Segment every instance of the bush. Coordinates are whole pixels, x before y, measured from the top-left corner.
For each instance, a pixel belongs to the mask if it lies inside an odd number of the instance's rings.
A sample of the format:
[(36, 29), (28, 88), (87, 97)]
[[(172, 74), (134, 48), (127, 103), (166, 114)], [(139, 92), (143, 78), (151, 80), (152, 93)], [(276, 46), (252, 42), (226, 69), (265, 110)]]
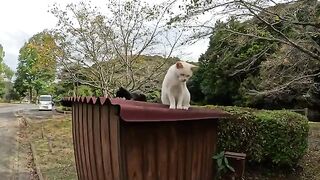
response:
[(57, 111), (72, 111), (72, 107), (60, 106), (56, 106)]
[(283, 166), (281, 165), (290, 166), (295, 165), (299, 159), (303, 156), (307, 149), (309, 127), (307, 118), (299, 114), (285, 110), (278, 110), (274, 111), (266, 110), (256, 110), (248, 108), (230, 107), (218, 107), (233, 115), (232, 118), (220, 121), (218, 131), (218, 150), (220, 151), (224, 150), (238, 152), (243, 152), (247, 154), (247, 159), (252, 162), (272, 163), (274, 165)]
[(154, 91), (150, 91), (146, 94), (147, 98), (148, 103), (149, 102), (153, 102), (157, 103), (161, 102), (161, 94), (159, 90), (152, 90)]

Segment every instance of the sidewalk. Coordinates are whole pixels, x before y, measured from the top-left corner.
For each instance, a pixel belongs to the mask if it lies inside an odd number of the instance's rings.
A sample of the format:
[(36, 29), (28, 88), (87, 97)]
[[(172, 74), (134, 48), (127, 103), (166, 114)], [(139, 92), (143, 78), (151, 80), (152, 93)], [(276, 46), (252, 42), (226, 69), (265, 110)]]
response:
[(19, 159), (19, 155), (18, 151), (19, 147), (19, 143), (17, 141), (18, 132), (19, 128), (19, 124), (17, 119), (12, 112), (7, 112), (9, 113), (1, 113), (0, 118), (0, 179), (7, 180), (30, 180), (29, 173), (25, 168), (20, 166)]

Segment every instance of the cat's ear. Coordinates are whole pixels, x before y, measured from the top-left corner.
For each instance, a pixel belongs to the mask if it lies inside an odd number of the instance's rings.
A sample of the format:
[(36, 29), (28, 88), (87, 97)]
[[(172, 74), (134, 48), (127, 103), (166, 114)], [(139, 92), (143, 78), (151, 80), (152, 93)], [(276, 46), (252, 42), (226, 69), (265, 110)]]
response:
[(176, 68), (178, 69), (182, 69), (183, 67), (182, 63), (179, 61), (177, 62), (176, 63)]

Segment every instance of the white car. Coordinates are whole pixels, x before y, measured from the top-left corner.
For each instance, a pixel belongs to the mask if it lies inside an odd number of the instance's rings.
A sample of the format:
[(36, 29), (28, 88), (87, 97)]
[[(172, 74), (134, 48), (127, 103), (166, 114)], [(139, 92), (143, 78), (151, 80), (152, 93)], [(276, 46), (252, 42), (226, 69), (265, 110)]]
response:
[(39, 98), (39, 110), (51, 110), (53, 109), (53, 105), (52, 96), (50, 95), (40, 95)]

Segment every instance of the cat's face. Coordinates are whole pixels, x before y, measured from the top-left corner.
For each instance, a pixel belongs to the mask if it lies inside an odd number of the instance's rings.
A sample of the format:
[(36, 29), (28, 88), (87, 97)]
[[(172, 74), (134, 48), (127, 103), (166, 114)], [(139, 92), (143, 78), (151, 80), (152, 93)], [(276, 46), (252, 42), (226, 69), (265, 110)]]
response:
[(193, 74), (193, 69), (197, 67), (197, 66), (181, 61), (178, 61), (176, 64), (176, 73), (179, 80), (179, 81), (184, 82), (188, 81), (189, 79)]

